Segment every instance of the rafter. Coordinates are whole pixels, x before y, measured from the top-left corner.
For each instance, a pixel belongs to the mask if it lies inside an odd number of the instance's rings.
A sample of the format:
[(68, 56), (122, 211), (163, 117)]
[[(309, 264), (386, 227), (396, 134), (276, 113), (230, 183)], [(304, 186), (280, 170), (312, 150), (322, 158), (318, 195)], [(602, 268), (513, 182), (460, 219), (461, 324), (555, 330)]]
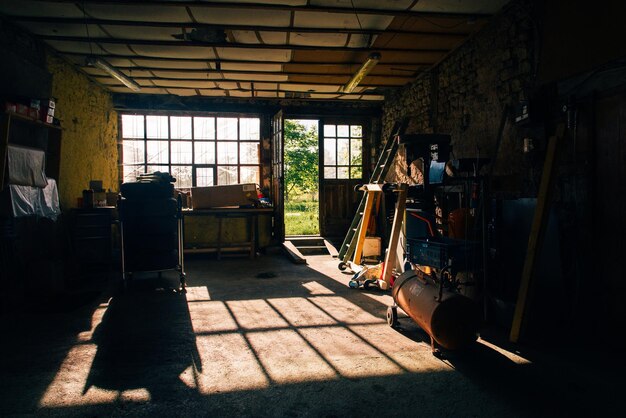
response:
[[(178, 82), (227, 82), (250, 83), (290, 84), (292, 85), (317, 86), (340, 87), (344, 85), (347, 80), (343, 82), (304, 81), (278, 80), (251, 80), (247, 78), (210, 79), (191, 79), (167, 77), (147, 76), (131, 76), (135, 80), (152, 80)], [(359, 83), (360, 87), (380, 88), (389, 87), (397, 87), (406, 83), (408, 81), (404, 80), (399, 83), (381, 84), (377, 84), (369, 83), (366, 81)], [(106, 76), (92, 75), (91, 76), (100, 79), (112, 79), (112, 77)], [(278, 76), (283, 75), (279, 73)]]
[(440, 53), (447, 53), (451, 49), (443, 48), (435, 48), (431, 49), (417, 48), (354, 47), (338, 46), (322, 46), (271, 44), (261, 44), (231, 43), (227, 42), (223, 43), (185, 41), (171, 40), (124, 39), (118, 38), (96, 38), (65, 36), (46, 35), (38, 35), (38, 38), (49, 41), (63, 41), (100, 44), (151, 45), (152, 46), (199, 47), (259, 49), (280, 50), (328, 51), (367, 52), (374, 50), (381, 52), (417, 52)]
[[(204, 8), (260, 10), (279, 11), (314, 12), (348, 14), (352, 15), (356, 14), (369, 15), (392, 16), (404, 16), (420, 18), (439, 18), (469, 20), (474, 20), (482, 18), (488, 18), (492, 14), (470, 13), (459, 13), (425, 12), (408, 10), (341, 7), (307, 5), (303, 6), (297, 6), (281, 4), (253, 3), (244, 2), (238, 3), (232, 3), (216, 2), (196, 0), (181, 1), (169, 0), (159, 0), (158, 6), (172, 7), (181, 8), (179, 7)], [(155, 7), (155, 2), (148, 2), (141, 0), (81, 0), (80, 4), (99, 4), (106, 5), (111, 7), (129, 5), (136, 6)], [(39, 1), (57, 3), (76, 3), (76, 0), (35, 0)]]
[[(286, 61), (274, 61), (267, 59), (259, 60), (239, 59), (231, 58), (227, 59), (215, 58), (192, 58), (156, 57), (143, 55), (125, 54), (93, 54), (96, 56), (106, 59), (148, 60), (162, 62), (185, 62), (208, 63), (214, 63), (219, 62), (222, 64), (284, 64), (303, 65), (319, 67), (344, 65), (347, 66), (361, 66), (362, 62), (355, 61), (347, 62), (343, 61), (333, 62)], [(434, 62), (429, 61), (427, 62), (387, 62), (378, 65), (409, 66), (432, 66)], [(70, 57), (87, 57), (88, 54), (80, 52), (59, 52), (59, 54)], [(178, 70), (175, 68), (170, 68), (170, 70)]]
[[(138, 71), (146, 71), (150, 72), (154, 71), (163, 72), (191, 74), (277, 74), (277, 71), (259, 69), (239, 70), (223, 69), (219, 70), (207, 68), (208, 69), (176, 69), (164, 67), (128, 66), (118, 66), (114, 68), (127, 72)], [(328, 73), (305, 71), (280, 71), (279, 75), (296, 76), (329, 77), (350, 77), (354, 74), (348, 67), (344, 73)], [(406, 81), (412, 79), (413, 75), (401, 75), (384, 73), (373, 71), (368, 74), (368, 77), (376, 77), (397, 78)], [(402, 70), (409, 72), (416, 72), (420, 70)], [(91, 67), (84, 67), (85, 69)]]
[(327, 34), (333, 34), (337, 33), (344, 34), (378, 35), (385, 34), (395, 35), (434, 36), (442, 38), (463, 40), (468, 36), (469, 32), (438, 32), (403, 30), (404, 29), (388, 29), (382, 30), (351, 28), (334, 28), (288, 27), (253, 25), (227, 24), (225, 25), (205, 24), (193, 22), (167, 22), (99, 19), (89, 18), (84, 19), (80, 18), (51, 17), (31, 16), (20, 16), (12, 15), (11, 19), (22, 22), (41, 23), (51, 23), (77, 25), (84, 26), (85, 24), (96, 25), (123, 26), (136, 27), (189, 28), (212, 30), (231, 30), (285, 33), (289, 32)]

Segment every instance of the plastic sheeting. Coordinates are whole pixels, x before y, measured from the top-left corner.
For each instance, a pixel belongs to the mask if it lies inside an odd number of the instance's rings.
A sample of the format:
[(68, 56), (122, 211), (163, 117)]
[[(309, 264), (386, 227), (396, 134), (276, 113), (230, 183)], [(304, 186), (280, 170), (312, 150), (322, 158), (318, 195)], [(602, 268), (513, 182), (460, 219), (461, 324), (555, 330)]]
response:
[(42, 188), (47, 186), (47, 181), (45, 175), (45, 152), (42, 150), (12, 145), (9, 145), (7, 154), (8, 174), (8, 183), (12, 185), (31, 186)]
[(58, 189), (55, 179), (47, 179), (47, 185), (43, 188), (19, 185), (8, 185), (10, 197), (12, 214), (14, 217), (31, 216), (33, 215), (48, 218), (55, 221), (61, 212), (59, 202)]

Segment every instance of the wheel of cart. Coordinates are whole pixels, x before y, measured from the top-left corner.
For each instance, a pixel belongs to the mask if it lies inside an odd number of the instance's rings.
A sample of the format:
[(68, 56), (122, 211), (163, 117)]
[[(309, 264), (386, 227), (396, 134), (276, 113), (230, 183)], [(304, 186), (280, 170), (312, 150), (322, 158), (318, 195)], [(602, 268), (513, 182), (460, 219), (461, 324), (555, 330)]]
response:
[(387, 322), (390, 327), (395, 328), (399, 325), (398, 320), (397, 305), (392, 305), (394, 306), (389, 306), (387, 310)]

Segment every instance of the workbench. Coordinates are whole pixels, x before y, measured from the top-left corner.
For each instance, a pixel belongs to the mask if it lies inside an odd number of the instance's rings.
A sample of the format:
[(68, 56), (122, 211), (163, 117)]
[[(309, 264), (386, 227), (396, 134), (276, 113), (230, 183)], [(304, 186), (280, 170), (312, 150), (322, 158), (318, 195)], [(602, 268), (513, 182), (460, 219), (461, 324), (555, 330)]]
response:
[[(183, 223), (183, 230), (186, 217), (213, 217), (217, 219), (218, 230), (217, 235), (217, 241), (215, 245), (201, 248), (189, 248), (183, 240), (184, 253), (209, 253), (216, 252), (219, 260), (224, 249), (235, 250), (245, 250), (249, 252), (250, 258), (254, 258), (259, 245), (258, 242), (259, 233), (258, 228), (258, 215), (269, 215), (273, 214), (273, 208), (213, 208), (209, 209), (188, 209), (182, 211)], [(248, 239), (244, 242), (228, 243), (223, 242), (223, 219), (241, 218), (245, 219)]]

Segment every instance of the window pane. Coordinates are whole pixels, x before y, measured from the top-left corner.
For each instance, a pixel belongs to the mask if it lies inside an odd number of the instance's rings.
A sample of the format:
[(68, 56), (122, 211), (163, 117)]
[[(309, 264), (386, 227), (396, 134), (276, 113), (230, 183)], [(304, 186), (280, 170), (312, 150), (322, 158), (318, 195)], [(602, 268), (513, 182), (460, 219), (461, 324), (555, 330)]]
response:
[(324, 138), (324, 165), (333, 165), (337, 164), (336, 151), (336, 140), (333, 138)]
[(171, 141), (171, 164), (192, 164), (192, 143), (184, 141)]
[(217, 140), (237, 140), (237, 132), (238, 118), (217, 118)]
[(196, 183), (197, 187), (201, 187), (212, 186), (214, 185), (214, 169), (205, 167), (197, 167), (196, 170)]
[(122, 115), (122, 138), (144, 138), (144, 119), (143, 115)]
[(150, 164), (169, 163), (169, 149), (167, 141), (147, 141), (147, 163)]
[(134, 141), (124, 140), (122, 154), (123, 152), (123, 164), (140, 164), (144, 163), (144, 159), (145, 157), (144, 152), (145, 148), (144, 141)]
[(324, 125), (324, 137), (334, 137), (336, 136), (336, 132), (335, 125)]
[(348, 167), (338, 167), (337, 170), (337, 178), (340, 179), (348, 179), (349, 177), (349, 171)]
[(194, 117), (194, 139), (215, 139), (215, 118), (209, 117)]
[(218, 166), (217, 170), (218, 172), (218, 185), (238, 184), (237, 173), (237, 166)]
[(253, 183), (258, 184), (260, 183), (259, 178), (259, 167), (253, 167), (244, 166), (240, 167), (241, 177), (240, 183)]
[(145, 166), (142, 165), (138, 166), (124, 166), (123, 169), (123, 182), (132, 182), (136, 181), (137, 177), (137, 175), (144, 172), (144, 167)]
[(151, 173), (159, 171), (159, 172), (163, 172), (168, 173), (170, 172), (169, 166), (167, 165), (148, 165), (146, 171), (147, 173)]
[(168, 116), (146, 116), (147, 132), (147, 138), (168, 139)]
[(337, 165), (349, 165), (349, 138), (337, 138)]
[(352, 139), (351, 142), (351, 157), (350, 164), (353, 165), (362, 165), (362, 140), (360, 139)]
[(217, 162), (220, 164), (237, 164), (237, 143), (225, 142), (217, 142)]
[(358, 125), (353, 125), (349, 128), (351, 129), (350, 136), (359, 138), (362, 137), (362, 126)]
[(196, 164), (215, 164), (215, 142), (203, 142), (198, 141), (194, 143), (194, 159)]
[(171, 131), (171, 139), (192, 139), (191, 117), (170, 117)]
[(256, 140), (260, 139), (260, 119), (256, 118), (240, 118), (240, 132), (239, 139), (246, 140)]
[(251, 143), (242, 142), (240, 145), (240, 164), (259, 164), (259, 143)]
[(361, 179), (362, 177), (362, 169), (359, 165), (359, 167), (351, 167), (350, 170), (350, 177), (353, 179)]
[(175, 187), (178, 188), (188, 188), (192, 187), (192, 166), (171, 166), (171, 175), (176, 178)]
[(324, 167), (324, 178), (329, 179), (335, 179), (336, 177), (336, 168), (334, 167)]
[(338, 126), (337, 127), (337, 136), (340, 137), (349, 137), (349, 126), (347, 125), (340, 125)]

